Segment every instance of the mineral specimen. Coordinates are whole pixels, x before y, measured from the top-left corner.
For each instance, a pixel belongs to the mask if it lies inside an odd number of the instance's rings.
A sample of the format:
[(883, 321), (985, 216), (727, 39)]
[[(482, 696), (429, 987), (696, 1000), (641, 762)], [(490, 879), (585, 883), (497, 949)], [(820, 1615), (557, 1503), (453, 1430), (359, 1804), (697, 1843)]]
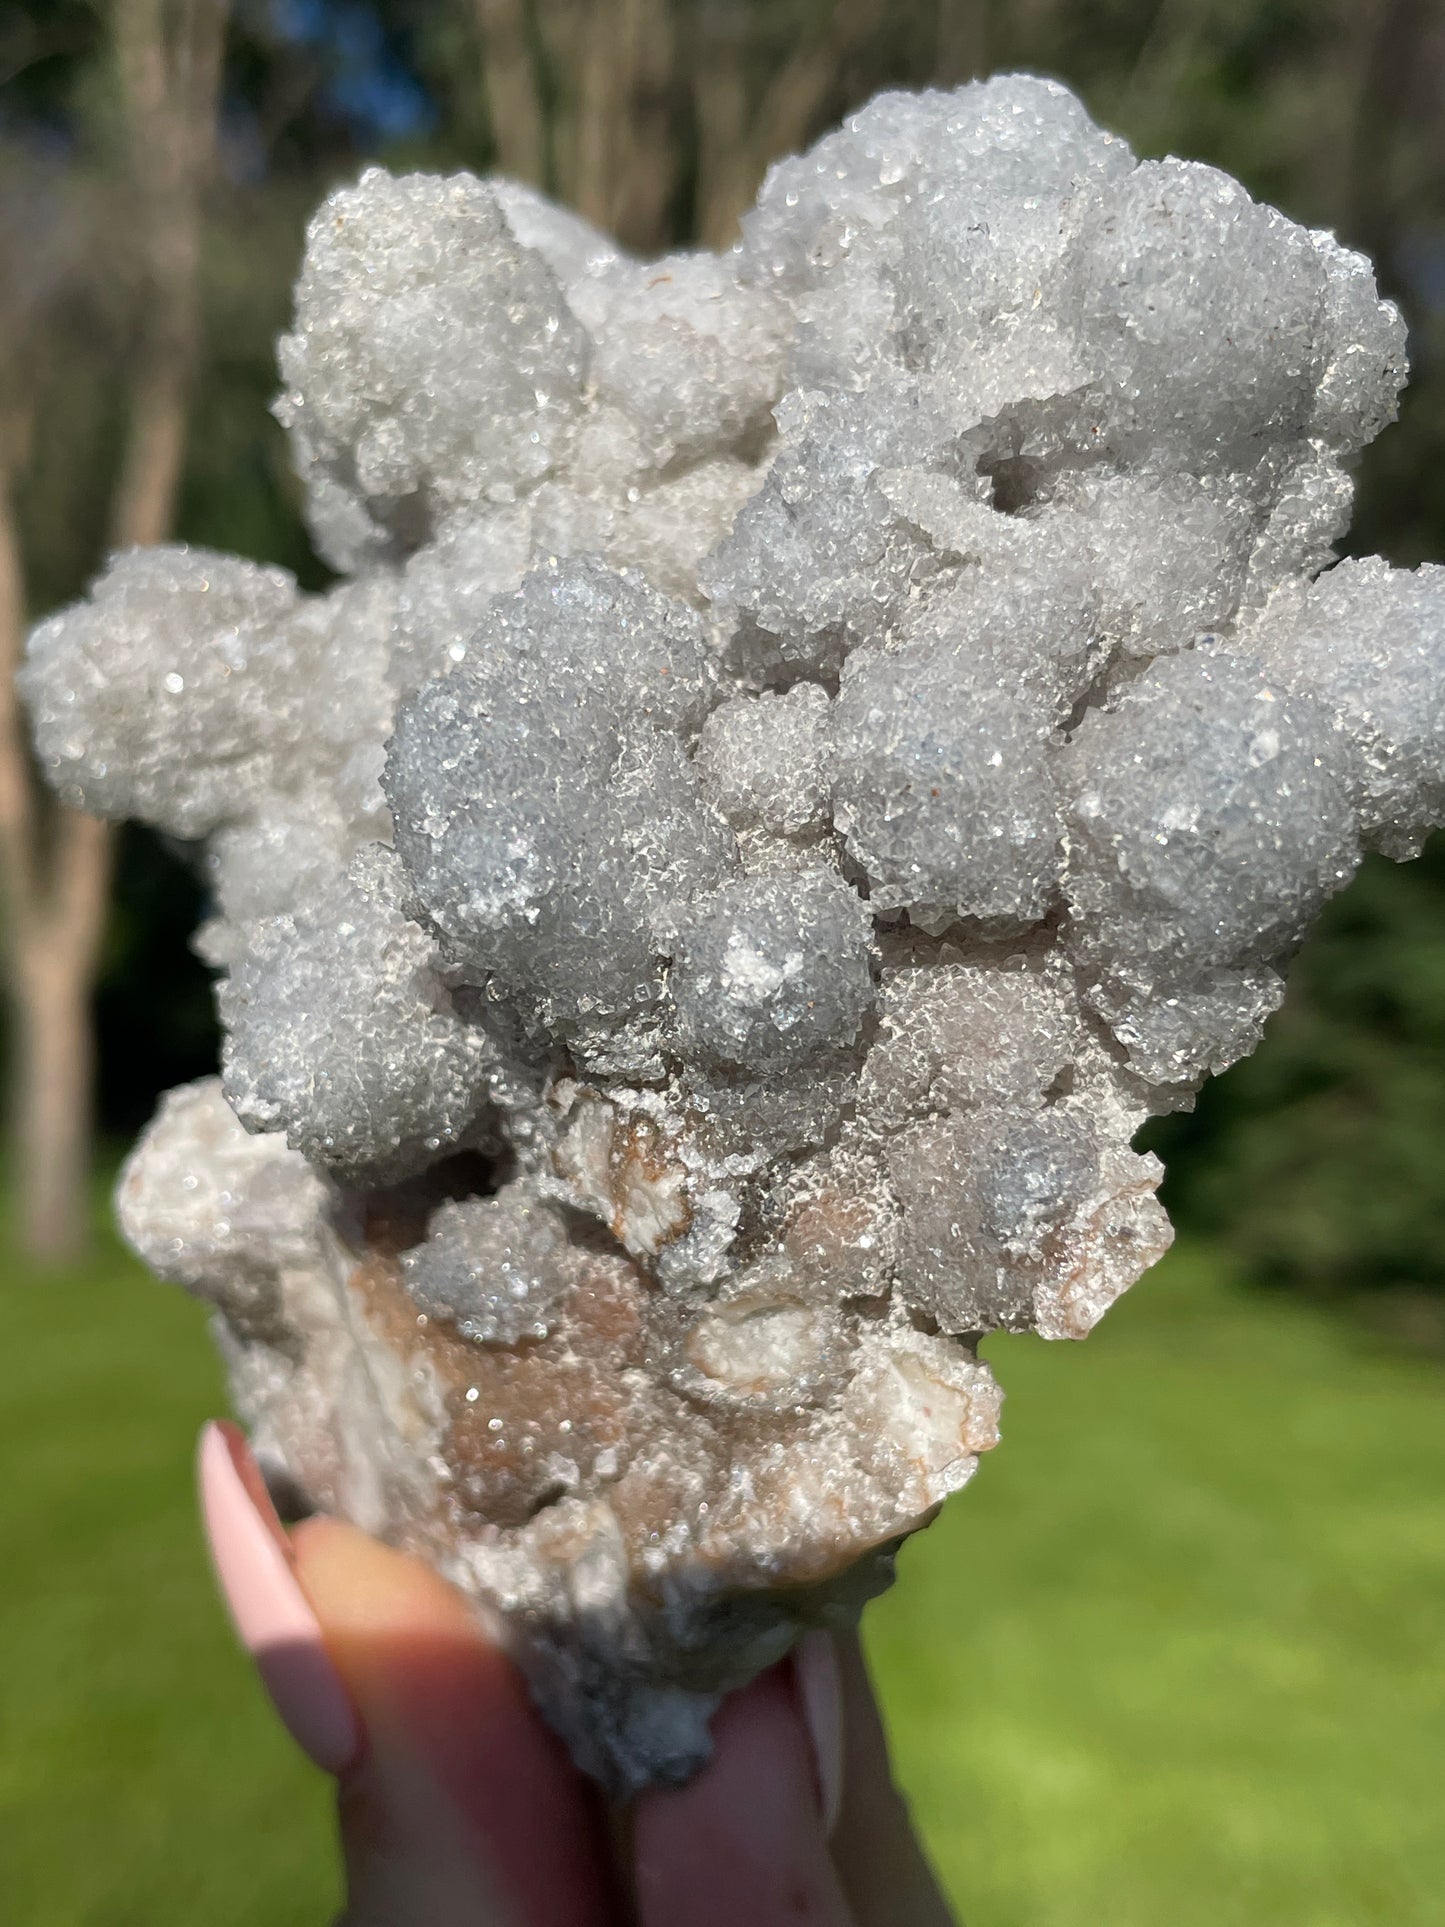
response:
[(216, 905), (200, 943), (221, 972), (224, 1077), (171, 1093), (121, 1179), (121, 1224), (153, 1268), (211, 1302), (240, 1408), (276, 1487), (427, 1556), (500, 1618), (543, 1706), (589, 1770), (622, 1791), (696, 1767), (718, 1697), (782, 1653), (804, 1624), (844, 1622), (889, 1577), (891, 1556), (995, 1443), (999, 1396), (977, 1346), (995, 1328), (1080, 1338), (1168, 1244), (1155, 1160), (1130, 1149), (1137, 1128), (1253, 1046), (1282, 989), (1278, 967), (1367, 847), (1406, 857), (1445, 811), (1445, 570), (1334, 561), (1356, 455), (1394, 413), (1403, 329), (1360, 258), (1284, 219), (1209, 166), (1137, 162), (1058, 85), (1019, 76), (917, 97), (887, 95), (769, 179), (733, 253), (642, 262), (516, 184), (367, 172), (313, 220), (278, 402), (336, 589), (304, 597), (281, 571), (183, 548), (119, 556), (83, 604), (37, 628), (23, 675), (44, 768), (68, 802), (202, 841)]

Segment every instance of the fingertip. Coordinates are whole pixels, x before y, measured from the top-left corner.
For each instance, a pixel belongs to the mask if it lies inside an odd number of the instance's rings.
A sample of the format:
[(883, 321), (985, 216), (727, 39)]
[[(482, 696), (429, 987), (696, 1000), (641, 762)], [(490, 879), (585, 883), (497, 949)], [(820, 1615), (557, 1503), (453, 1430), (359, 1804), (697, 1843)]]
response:
[[(599, 1927), (610, 1916), (609, 1867), (595, 1801), (534, 1706), (518, 1671), (475, 1606), (421, 1560), (380, 1544), (343, 1521), (315, 1517), (292, 1534), (297, 1570), (325, 1630), (327, 1643), (363, 1715), (369, 1742), (366, 1770), (342, 1826), (353, 1865), (365, 1866), (368, 1883), (429, 1860), (448, 1869), (448, 1887), (464, 1892), (469, 1876), (482, 1892), (503, 1894), (527, 1927)], [(386, 1815), (384, 1852), (361, 1836), (377, 1831), (376, 1814)]]
[(217, 1583), (241, 1643), (250, 1654), (275, 1709), (295, 1741), (325, 1771), (339, 1775), (353, 1762), (362, 1748), (361, 1730), (351, 1699), (326, 1646), (322, 1629), (293, 1568), (289, 1546), (243, 1434), (232, 1425), (214, 1421), (203, 1429), (197, 1447), (197, 1474), (202, 1517)]
[(289, 1540), (243, 1429), (232, 1420), (210, 1420), (202, 1426), (197, 1439), (195, 1464), (204, 1517), (208, 1514), (212, 1501), (224, 1507), (235, 1497), (244, 1498), (257, 1519), (284, 1554), (289, 1558)]
[(484, 1635), (475, 1614), (455, 1588), (420, 1560), (380, 1542), (344, 1520), (318, 1515), (301, 1522), (290, 1535), (291, 1551), (298, 1575), (329, 1637), (380, 1638), (440, 1633), (448, 1637), (479, 1641)]
[(724, 1703), (714, 1720), (714, 1758), (687, 1787), (646, 1791), (638, 1800), (633, 1829), (634, 1869), (642, 1927), (731, 1927), (743, 1920), (755, 1927), (847, 1927), (850, 1913), (827, 1847), (819, 1796), (819, 1772), (800, 1692), (789, 1664), (772, 1669)]

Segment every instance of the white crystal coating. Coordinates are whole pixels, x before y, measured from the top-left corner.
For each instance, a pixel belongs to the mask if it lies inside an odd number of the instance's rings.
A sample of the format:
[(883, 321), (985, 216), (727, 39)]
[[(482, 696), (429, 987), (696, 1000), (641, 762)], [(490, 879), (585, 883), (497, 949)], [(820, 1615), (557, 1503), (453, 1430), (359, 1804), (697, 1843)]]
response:
[(404, 874), (394, 852), (371, 844), (303, 907), (258, 923), (220, 990), (226, 1096), (243, 1124), (255, 1132), (279, 1131), (312, 1162), (360, 1181), (388, 1182), (412, 1173), (464, 1142), (487, 1098), (487, 1074), (494, 1054), (485, 1029), (462, 1018), (437, 971), (434, 941), (401, 908)]
[[(200, 551), (153, 549), (121, 554), (96, 586), (90, 601), (62, 612), (34, 629), (20, 682), (36, 716), (38, 751), (49, 778), (66, 801), (96, 813), (144, 818), (181, 836), (202, 836), (226, 821), (233, 809), (278, 787), (282, 759), (300, 751), (309, 670), (290, 627), (297, 601), (294, 582), (286, 572)], [(115, 677), (118, 660), (130, 665), (125, 679)]]
[(683, 1057), (702, 1064), (725, 1065), (768, 1076), (854, 1044), (875, 995), (870, 963), (871, 921), (859, 897), (833, 869), (819, 870), (737, 881), (701, 898), (679, 917), (674, 940), (670, 985), (677, 1012), (677, 1045)]
[(484, 1343), (515, 1345), (524, 1338), (544, 1338), (565, 1291), (561, 1282), (569, 1258), (567, 1230), (560, 1213), (517, 1187), (509, 1187), (494, 1197), (443, 1202), (428, 1222), (426, 1240), (403, 1255), (402, 1266), (408, 1291), (425, 1314), (451, 1322), (465, 1337)]
[(148, 1154), (129, 1165), (117, 1191), (120, 1227), (149, 1265), (208, 1301), (249, 1332), (267, 1320), (269, 1336), (284, 1340), (285, 1324), (277, 1315), (278, 1276), (316, 1264), (325, 1183), (277, 1137), (250, 1135), (239, 1128), (214, 1079), (169, 1091), (148, 1133)]
[(988, 647), (981, 637), (954, 647), (951, 640), (903, 642), (894, 651), (858, 651), (843, 668), (831, 753), (836, 824), (849, 857), (870, 881), (869, 901), (880, 911), (912, 909), (944, 923), (962, 918), (1028, 924), (1042, 918), (1056, 892), (1061, 867), (1057, 794), (1047, 740), (1048, 724), (1036, 698), (1014, 678), (1007, 653)]
[(580, 404), (589, 355), (589, 340), (541, 256), (515, 241), (494, 191), (469, 176), (396, 178), (374, 167), (353, 187), (333, 193), (311, 224), (296, 299), (296, 327), (279, 345), (284, 388), (276, 413), (291, 431), (299, 465), (311, 488), (313, 531), (324, 555), (339, 569), (352, 570), (364, 557), (416, 546), (414, 531), (447, 508), (470, 502), (507, 499), (554, 468)]
[(998, 1397), (976, 1343), (994, 1328), (1080, 1338), (1168, 1244), (1157, 1161), (1130, 1148), (1136, 1129), (1253, 1046), (1282, 992), (1280, 966), (1367, 846), (1406, 856), (1445, 814), (1445, 570), (1334, 561), (1359, 450), (1394, 414), (1404, 335), (1365, 262), (1193, 162), (1139, 163), (1056, 83), (1012, 76), (944, 93), (884, 96), (769, 177), (734, 252), (641, 262), (516, 184), (367, 173), (312, 221), (280, 396), (319, 548), (349, 580), (312, 598), (277, 571), (184, 549), (118, 557), (86, 602), (36, 629), (23, 675), (42, 762), (68, 801), (209, 840), (205, 954), (224, 970), (225, 1080), (170, 1097), (121, 1181), (122, 1224), (149, 1263), (212, 1302), (237, 1398), (278, 1481), (428, 1557), (501, 1614), (539, 1699), (588, 1769), (622, 1790), (695, 1769), (718, 1696), (782, 1654), (802, 1624), (844, 1624), (887, 1578), (892, 1547), (966, 1480), (996, 1436)]
[(1417, 854), (1428, 832), (1445, 817), (1445, 567), (1428, 564), (1414, 571), (1394, 570), (1377, 558), (1343, 561), (1297, 594), (1281, 595), (1245, 638), (1244, 644), (1288, 690), (1318, 701), (1330, 713), (1349, 745), (1347, 773), (1365, 842), (1400, 860)]
[(736, 696), (712, 712), (701, 733), (696, 758), (705, 796), (738, 831), (758, 831), (774, 838), (789, 838), (822, 828), (829, 816), (829, 787), (824, 760), (830, 705), (826, 691), (812, 683), (800, 683), (787, 692)]
[[(1191, 1048), (1204, 1049), (1209, 1037), (1211, 997), (1191, 1002), (1206, 986), (1213, 994), (1236, 973), (1241, 981), (1294, 949), (1326, 900), (1352, 873), (1358, 859), (1357, 819), (1351, 805), (1344, 745), (1321, 704), (1279, 689), (1252, 659), (1204, 647), (1160, 659), (1122, 693), (1115, 708), (1086, 715), (1061, 760), (1070, 801), (1066, 823), (1071, 944), (1087, 977), (1091, 967), (1123, 993), (1118, 1005), (1092, 1000), (1127, 1047), (1118, 1019), (1131, 1007), (1143, 1006), (1146, 1033), (1164, 1005), (1184, 1053), (1191, 1049), (1186, 1018), (1192, 1007), (1202, 1031)], [(1215, 1047), (1198, 1068), (1219, 1068)]]

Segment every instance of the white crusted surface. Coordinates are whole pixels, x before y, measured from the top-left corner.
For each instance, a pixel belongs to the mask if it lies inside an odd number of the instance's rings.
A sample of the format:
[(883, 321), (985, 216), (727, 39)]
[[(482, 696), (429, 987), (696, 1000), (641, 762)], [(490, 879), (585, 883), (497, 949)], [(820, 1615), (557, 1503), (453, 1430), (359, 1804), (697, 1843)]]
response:
[(540, 1699), (588, 1768), (621, 1788), (695, 1768), (717, 1696), (781, 1653), (803, 1623), (842, 1623), (887, 1579), (891, 1546), (964, 1481), (997, 1434), (998, 1395), (975, 1349), (997, 1327), (1080, 1338), (1168, 1243), (1156, 1161), (1131, 1150), (1135, 1131), (1257, 1043), (1289, 952), (1367, 846), (1405, 856), (1445, 811), (1445, 571), (1331, 562), (1359, 448), (1391, 418), (1403, 371), (1401, 323), (1362, 261), (1192, 162), (1136, 162), (1057, 84), (1016, 77), (939, 94), (885, 96), (769, 178), (733, 254), (643, 263), (518, 186), (368, 173), (313, 221), (280, 397), (320, 548), (351, 579), (319, 599), (255, 565), (177, 549), (119, 558), (86, 602), (36, 630), (23, 676), (43, 764), (69, 800), (211, 840), (205, 953), (225, 968), (226, 1088), (248, 1138), (212, 1083), (171, 1097), (122, 1179), (122, 1223), (153, 1266), (213, 1302), (237, 1397), (278, 1476), (434, 1560), (503, 1617)]

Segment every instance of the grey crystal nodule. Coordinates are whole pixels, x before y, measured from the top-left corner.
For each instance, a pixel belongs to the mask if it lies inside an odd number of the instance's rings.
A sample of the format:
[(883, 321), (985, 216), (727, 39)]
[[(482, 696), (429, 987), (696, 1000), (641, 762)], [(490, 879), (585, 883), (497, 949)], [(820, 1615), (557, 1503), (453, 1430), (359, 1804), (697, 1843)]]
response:
[(1335, 560), (1359, 450), (1394, 416), (1404, 329), (1360, 257), (1284, 218), (1207, 165), (1137, 161), (1056, 83), (1011, 76), (946, 94), (886, 95), (768, 179), (734, 252), (643, 262), (515, 183), (367, 172), (312, 220), (279, 396), (319, 549), (344, 580), (308, 597), (279, 569), (178, 547), (118, 556), (84, 602), (37, 627), (22, 674), (45, 770), (67, 802), (203, 841), (216, 908), (198, 943), (221, 971), (224, 1077), (171, 1092), (120, 1180), (121, 1225), (153, 1269), (210, 1301), (238, 1406), (268, 1472), (295, 1494), (425, 1556), (498, 1616), (542, 1706), (586, 1769), (620, 1792), (696, 1769), (717, 1698), (784, 1653), (803, 1625), (846, 1623), (890, 1577), (892, 1554), (995, 1444), (1000, 1396), (976, 1347), (995, 1328), (1077, 1339), (1168, 1245), (1156, 1160), (1130, 1149), (1138, 1127), (1257, 1044), (1289, 953), (1368, 848), (1407, 858), (1445, 814), (1445, 569)]

